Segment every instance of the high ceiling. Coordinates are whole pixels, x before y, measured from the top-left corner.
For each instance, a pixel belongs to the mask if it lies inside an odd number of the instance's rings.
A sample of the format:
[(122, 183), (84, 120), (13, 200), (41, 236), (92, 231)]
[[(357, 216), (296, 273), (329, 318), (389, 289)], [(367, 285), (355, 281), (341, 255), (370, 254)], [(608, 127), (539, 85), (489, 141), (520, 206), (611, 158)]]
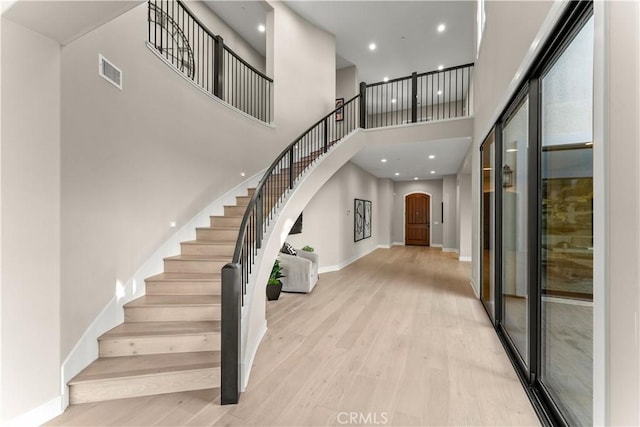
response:
[[(357, 65), (360, 79), (369, 83), (380, 81), (385, 77), (394, 78), (408, 75), (415, 71), (422, 72), (434, 70), (440, 65), (447, 67), (474, 62), (474, 23), (475, 1), (298, 1), (286, 0), (288, 6), (309, 21), (336, 36), (337, 69)], [(258, 31), (258, 25), (266, 23), (266, 16), (269, 6), (262, 1), (229, 1), (205, 0), (206, 4), (261, 54), (265, 54), (265, 34)], [(436, 29), (443, 23), (447, 28), (441, 33)], [(376, 43), (376, 49), (372, 51), (368, 48), (371, 43)]]
[[(289, 7), (309, 21), (336, 36), (336, 63), (338, 69), (356, 64), (360, 80), (370, 83), (381, 81), (384, 77), (395, 78), (409, 75), (413, 72), (433, 71), (439, 66), (447, 67), (474, 62), (474, 37), (475, 1), (300, 1), (284, 0)], [(471, 142), (470, 138), (442, 141), (425, 141), (419, 144), (408, 144), (398, 140), (384, 146), (367, 147), (353, 158), (353, 162), (378, 177), (398, 181), (418, 179), (441, 179), (443, 175), (455, 174), (459, 171)], [(207, 1), (208, 6), (234, 29), (260, 53), (265, 54), (265, 35), (257, 30), (259, 24), (265, 24), (268, 7), (261, 1), (216, 1)], [(440, 24), (444, 24), (446, 28), (441, 32), (437, 31)], [(368, 49), (371, 42), (376, 44), (376, 50)], [(428, 154), (435, 154), (437, 159), (429, 160)], [(381, 158), (387, 158), (387, 163), (381, 163)]]
[[(291, 8), (306, 19), (336, 36), (336, 46), (338, 57), (338, 68), (353, 65), (357, 66), (360, 80), (370, 83), (381, 81), (384, 77), (395, 78), (409, 75), (413, 72), (424, 72), (434, 70), (440, 65), (447, 67), (473, 62), (474, 58), (473, 32), (474, 26), (475, 2), (471, 1), (292, 1), (284, 1)], [(438, 32), (437, 28), (441, 23), (447, 27), (443, 32)], [(370, 43), (377, 44), (374, 52), (369, 49)]]

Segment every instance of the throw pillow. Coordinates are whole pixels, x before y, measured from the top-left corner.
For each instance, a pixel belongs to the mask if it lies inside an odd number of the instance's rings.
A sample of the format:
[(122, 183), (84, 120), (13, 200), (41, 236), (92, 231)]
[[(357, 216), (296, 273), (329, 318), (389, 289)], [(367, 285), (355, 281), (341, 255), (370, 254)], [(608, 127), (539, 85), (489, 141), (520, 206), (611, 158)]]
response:
[(281, 250), (281, 252), (287, 254), (295, 256), (297, 255), (296, 251), (292, 246), (292, 245), (287, 242), (285, 242)]

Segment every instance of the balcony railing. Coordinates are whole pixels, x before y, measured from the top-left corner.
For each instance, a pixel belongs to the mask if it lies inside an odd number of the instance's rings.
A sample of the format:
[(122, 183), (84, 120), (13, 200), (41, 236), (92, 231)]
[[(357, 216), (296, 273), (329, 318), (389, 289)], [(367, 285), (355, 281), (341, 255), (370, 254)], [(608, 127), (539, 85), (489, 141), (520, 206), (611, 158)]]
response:
[(271, 103), (273, 80), (255, 68), (224, 44), (222, 37), (213, 33), (179, 0), (148, 0), (148, 41), (164, 58), (201, 88), (247, 114), (266, 123), (271, 123), (273, 118)]
[(474, 63), (419, 74), (415, 73), (409, 76), (371, 84), (361, 83), (360, 88), (362, 103), (367, 108), (362, 112), (360, 127), (365, 128), (373, 128), (469, 116), (471, 101), (470, 96), (471, 79)]

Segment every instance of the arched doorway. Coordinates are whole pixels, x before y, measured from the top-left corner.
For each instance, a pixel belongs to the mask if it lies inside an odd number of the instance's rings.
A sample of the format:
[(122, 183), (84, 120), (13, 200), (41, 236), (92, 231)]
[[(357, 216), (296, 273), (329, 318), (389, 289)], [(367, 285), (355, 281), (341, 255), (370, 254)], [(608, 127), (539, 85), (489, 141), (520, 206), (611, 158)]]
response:
[(405, 196), (405, 245), (411, 245), (430, 246), (430, 195), (423, 193), (413, 193)]

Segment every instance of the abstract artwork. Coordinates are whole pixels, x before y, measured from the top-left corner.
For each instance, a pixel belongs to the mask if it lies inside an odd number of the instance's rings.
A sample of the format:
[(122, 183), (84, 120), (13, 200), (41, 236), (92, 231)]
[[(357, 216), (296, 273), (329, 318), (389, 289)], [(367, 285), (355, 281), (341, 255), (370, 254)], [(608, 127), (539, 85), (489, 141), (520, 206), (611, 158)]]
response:
[(354, 202), (354, 242), (356, 242), (371, 237), (371, 228), (372, 206), (372, 202), (367, 200), (355, 199)]

